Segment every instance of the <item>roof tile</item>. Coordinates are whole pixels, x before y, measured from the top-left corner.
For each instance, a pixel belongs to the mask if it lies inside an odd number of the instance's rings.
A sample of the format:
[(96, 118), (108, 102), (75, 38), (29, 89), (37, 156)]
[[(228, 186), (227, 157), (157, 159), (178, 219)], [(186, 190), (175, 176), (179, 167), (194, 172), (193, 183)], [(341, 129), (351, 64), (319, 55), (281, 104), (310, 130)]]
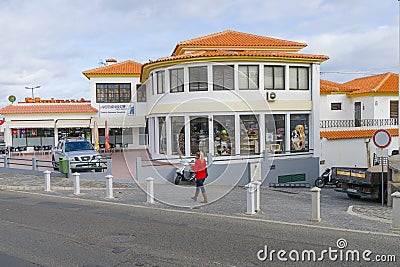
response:
[(198, 46), (203, 47), (245, 47), (290, 47), (292, 48), (297, 47), (297, 51), (307, 46), (307, 44), (303, 43), (274, 38), (256, 35), (252, 34), (229, 30), (224, 31), (192, 39), (178, 43), (174, 49), (174, 53), (178, 54), (182, 47), (188, 46), (190, 47), (194, 47)]
[(5, 107), (0, 109), (0, 114), (6, 115), (7, 114), (39, 114), (60, 113), (96, 113), (99, 111), (93, 107), (89, 104), (78, 104), (62, 103), (44, 104), (38, 103), (40, 104), (31, 104), (13, 105), (9, 105)]
[(344, 85), (356, 88), (359, 88), (359, 90), (354, 91), (349, 95), (353, 95), (369, 93), (398, 93), (398, 74), (389, 72), (387, 73), (381, 74), (355, 79), (351, 81), (347, 82), (342, 85)]
[(102, 67), (84, 71), (83, 72), (84, 75), (89, 78), (92, 76), (107, 75), (139, 75), (141, 74), (141, 70), (142, 64), (129, 60), (123, 62), (117, 63)]
[[(320, 138), (325, 138), (330, 140), (337, 139), (345, 139), (366, 138), (372, 138), (373, 135), (376, 130), (372, 129), (368, 129), (366, 130), (350, 130), (330, 131), (321, 131), (320, 134)], [(391, 129), (387, 129), (391, 136), (398, 136), (398, 128), (393, 128)]]

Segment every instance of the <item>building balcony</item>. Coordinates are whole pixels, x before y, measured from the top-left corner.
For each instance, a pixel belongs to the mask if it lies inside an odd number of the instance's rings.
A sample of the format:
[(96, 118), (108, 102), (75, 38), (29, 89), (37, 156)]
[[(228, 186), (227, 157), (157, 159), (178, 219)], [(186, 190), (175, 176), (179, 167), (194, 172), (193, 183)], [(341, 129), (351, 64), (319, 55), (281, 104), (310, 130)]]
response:
[(380, 127), (389, 128), (398, 127), (398, 118), (391, 118), (389, 119), (373, 119), (351, 120), (321, 120), (320, 123), (320, 129), (335, 128), (352, 128), (373, 127)]

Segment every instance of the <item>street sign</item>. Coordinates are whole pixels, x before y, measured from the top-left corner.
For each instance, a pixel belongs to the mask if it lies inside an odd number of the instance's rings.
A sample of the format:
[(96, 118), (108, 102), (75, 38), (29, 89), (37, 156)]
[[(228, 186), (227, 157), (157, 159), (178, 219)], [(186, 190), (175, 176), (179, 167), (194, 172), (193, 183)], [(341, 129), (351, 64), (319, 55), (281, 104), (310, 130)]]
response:
[(373, 142), (377, 148), (387, 148), (391, 143), (392, 139), (390, 134), (387, 130), (383, 129), (378, 129), (380, 130), (375, 131), (373, 135)]

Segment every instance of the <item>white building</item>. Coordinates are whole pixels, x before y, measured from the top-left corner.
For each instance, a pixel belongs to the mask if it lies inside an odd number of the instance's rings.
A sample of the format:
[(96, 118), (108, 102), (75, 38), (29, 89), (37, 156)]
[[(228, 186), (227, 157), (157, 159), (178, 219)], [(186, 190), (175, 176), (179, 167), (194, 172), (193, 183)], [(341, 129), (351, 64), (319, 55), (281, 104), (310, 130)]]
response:
[(85, 71), (82, 73), (90, 80), (90, 88), (91, 102), (92, 106), (98, 109), (98, 114), (92, 121), (91, 128), (94, 129), (94, 122), (97, 122), (99, 129), (100, 144), (104, 144), (105, 140), (105, 123), (107, 122), (109, 130), (109, 135), (110, 143), (130, 148), (145, 148), (147, 144), (147, 134), (145, 118), (147, 110), (146, 98), (146, 94), (137, 93), (142, 64), (129, 60), (119, 63), (114, 59), (107, 59), (107, 66)]
[(278, 167), (276, 173), (278, 182), (287, 179), (305, 180), (307, 176), (312, 176), (309, 170), (318, 169), (320, 151), (319, 124), (320, 63), (328, 59), (327, 56), (298, 53), (306, 44), (243, 33), (230, 30), (178, 43), (171, 55), (142, 65), (141, 81), (146, 87), (148, 106), (149, 152), (155, 158), (165, 157), (192, 156), (201, 151), (223, 158), (234, 158), (238, 156), (259, 154), (265, 151)]
[(390, 155), (393, 150), (397, 150), (399, 146), (398, 137), (398, 75), (393, 73), (386, 73), (357, 79), (342, 84), (321, 80), (321, 96), (320, 100), (321, 128), (321, 171), (325, 168), (335, 166), (350, 166), (367, 167), (373, 164), (373, 158), (376, 148), (372, 141), (373, 133), (379, 128), (387, 129), (392, 135), (392, 142), (388, 149)]

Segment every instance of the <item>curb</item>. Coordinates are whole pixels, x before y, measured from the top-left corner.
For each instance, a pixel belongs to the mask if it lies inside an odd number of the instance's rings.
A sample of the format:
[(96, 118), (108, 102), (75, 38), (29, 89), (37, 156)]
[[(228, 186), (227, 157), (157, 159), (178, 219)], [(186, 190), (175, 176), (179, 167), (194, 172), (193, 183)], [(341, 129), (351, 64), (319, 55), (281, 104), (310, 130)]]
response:
[(357, 213), (353, 211), (353, 206), (349, 206), (346, 212), (351, 215), (365, 219), (376, 221), (382, 222), (383, 223), (392, 224), (392, 221), (390, 220), (381, 218), (373, 217), (366, 215)]

